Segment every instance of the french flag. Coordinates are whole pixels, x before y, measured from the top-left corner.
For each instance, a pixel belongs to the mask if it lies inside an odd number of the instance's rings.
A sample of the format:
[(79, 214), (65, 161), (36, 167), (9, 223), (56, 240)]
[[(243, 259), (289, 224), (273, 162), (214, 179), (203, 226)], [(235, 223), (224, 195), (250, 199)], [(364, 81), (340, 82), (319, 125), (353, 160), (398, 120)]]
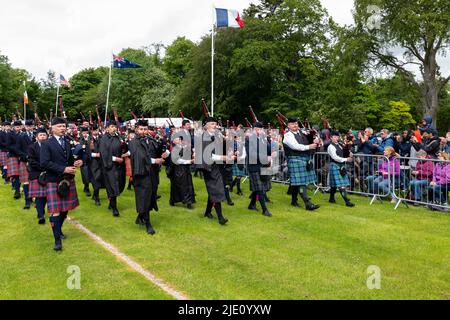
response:
[(240, 28), (244, 28), (244, 22), (241, 18), (239, 13), (237, 10), (233, 10), (220, 8), (216, 8), (216, 23), (217, 21), (216, 27), (218, 28), (227, 27)]

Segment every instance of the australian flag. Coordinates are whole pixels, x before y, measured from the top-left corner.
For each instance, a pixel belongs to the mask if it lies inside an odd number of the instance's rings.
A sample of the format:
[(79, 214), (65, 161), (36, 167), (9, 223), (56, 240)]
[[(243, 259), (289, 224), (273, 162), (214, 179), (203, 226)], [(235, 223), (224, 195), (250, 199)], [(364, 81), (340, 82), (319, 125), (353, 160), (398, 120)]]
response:
[(115, 55), (113, 53), (113, 67), (116, 68), (140, 68), (141, 66), (126, 59)]

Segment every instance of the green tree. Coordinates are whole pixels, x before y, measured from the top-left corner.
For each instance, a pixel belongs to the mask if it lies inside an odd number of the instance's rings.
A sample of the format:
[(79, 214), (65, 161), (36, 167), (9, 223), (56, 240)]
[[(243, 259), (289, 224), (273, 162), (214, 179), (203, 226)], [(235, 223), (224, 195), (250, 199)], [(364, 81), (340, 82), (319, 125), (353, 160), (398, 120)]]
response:
[(410, 113), (410, 106), (406, 102), (402, 101), (391, 101), (389, 104), (390, 110), (382, 114), (380, 121), (381, 127), (394, 131), (399, 129), (410, 128), (414, 126), (416, 122)]
[(195, 44), (190, 40), (189, 40), (184, 37), (179, 37), (173, 41), (171, 45), (167, 47), (165, 55), (163, 60), (163, 64), (162, 68), (169, 76), (172, 83), (176, 85), (180, 84), (192, 67), (191, 63), (192, 57), (191, 57), (193, 49), (195, 48)]

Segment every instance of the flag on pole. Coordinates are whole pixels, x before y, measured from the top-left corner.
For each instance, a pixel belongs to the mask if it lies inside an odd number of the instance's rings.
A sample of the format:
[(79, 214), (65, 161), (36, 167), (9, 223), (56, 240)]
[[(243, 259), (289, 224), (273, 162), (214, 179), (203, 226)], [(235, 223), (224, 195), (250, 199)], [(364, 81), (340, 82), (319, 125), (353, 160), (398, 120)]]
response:
[(126, 59), (122, 57), (117, 56), (113, 54), (113, 67), (116, 68), (140, 68), (141, 66)]
[(227, 27), (240, 28), (244, 28), (245, 25), (243, 20), (242, 20), (238, 11), (236, 10), (226, 9), (220, 8), (216, 8), (216, 28)]
[(26, 105), (28, 105), (28, 101), (29, 103), (28, 98), (27, 92), (25, 89), (24, 95), (24, 99), (23, 97), (24, 103)]
[(59, 84), (62, 86), (70, 86), (70, 84), (68, 80), (67, 81), (61, 73), (59, 79)]

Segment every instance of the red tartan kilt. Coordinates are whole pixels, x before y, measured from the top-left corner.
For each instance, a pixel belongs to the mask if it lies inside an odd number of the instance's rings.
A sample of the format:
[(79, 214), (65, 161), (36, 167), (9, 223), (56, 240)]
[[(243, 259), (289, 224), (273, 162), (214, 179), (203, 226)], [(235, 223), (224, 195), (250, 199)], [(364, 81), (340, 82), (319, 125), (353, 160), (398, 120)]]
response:
[(30, 182), (29, 181), (29, 174), (27, 168), (27, 164), (24, 162), (20, 162), (19, 165), (19, 177), (20, 181), (22, 184)]
[(126, 157), (128, 158), (125, 158), (126, 174), (127, 177), (131, 177), (132, 175), (131, 161), (130, 157)]
[(54, 182), (48, 182), (46, 190), (47, 196), (47, 207), (49, 213), (56, 213), (68, 211), (75, 209), (79, 204), (76, 187), (75, 180), (69, 180), (70, 184), (69, 193), (66, 198), (62, 198), (58, 195), (57, 190), (58, 183)]
[(47, 190), (46, 192), (47, 187), (39, 184), (37, 179), (30, 181), (29, 192), (29, 198), (45, 198)]
[(0, 166), (2, 167), (7, 165), (7, 152), (0, 151)]
[(19, 176), (19, 165), (18, 158), (14, 157), (8, 157), (7, 163), (7, 167), (8, 171), (7, 173), (8, 177), (17, 176)]

